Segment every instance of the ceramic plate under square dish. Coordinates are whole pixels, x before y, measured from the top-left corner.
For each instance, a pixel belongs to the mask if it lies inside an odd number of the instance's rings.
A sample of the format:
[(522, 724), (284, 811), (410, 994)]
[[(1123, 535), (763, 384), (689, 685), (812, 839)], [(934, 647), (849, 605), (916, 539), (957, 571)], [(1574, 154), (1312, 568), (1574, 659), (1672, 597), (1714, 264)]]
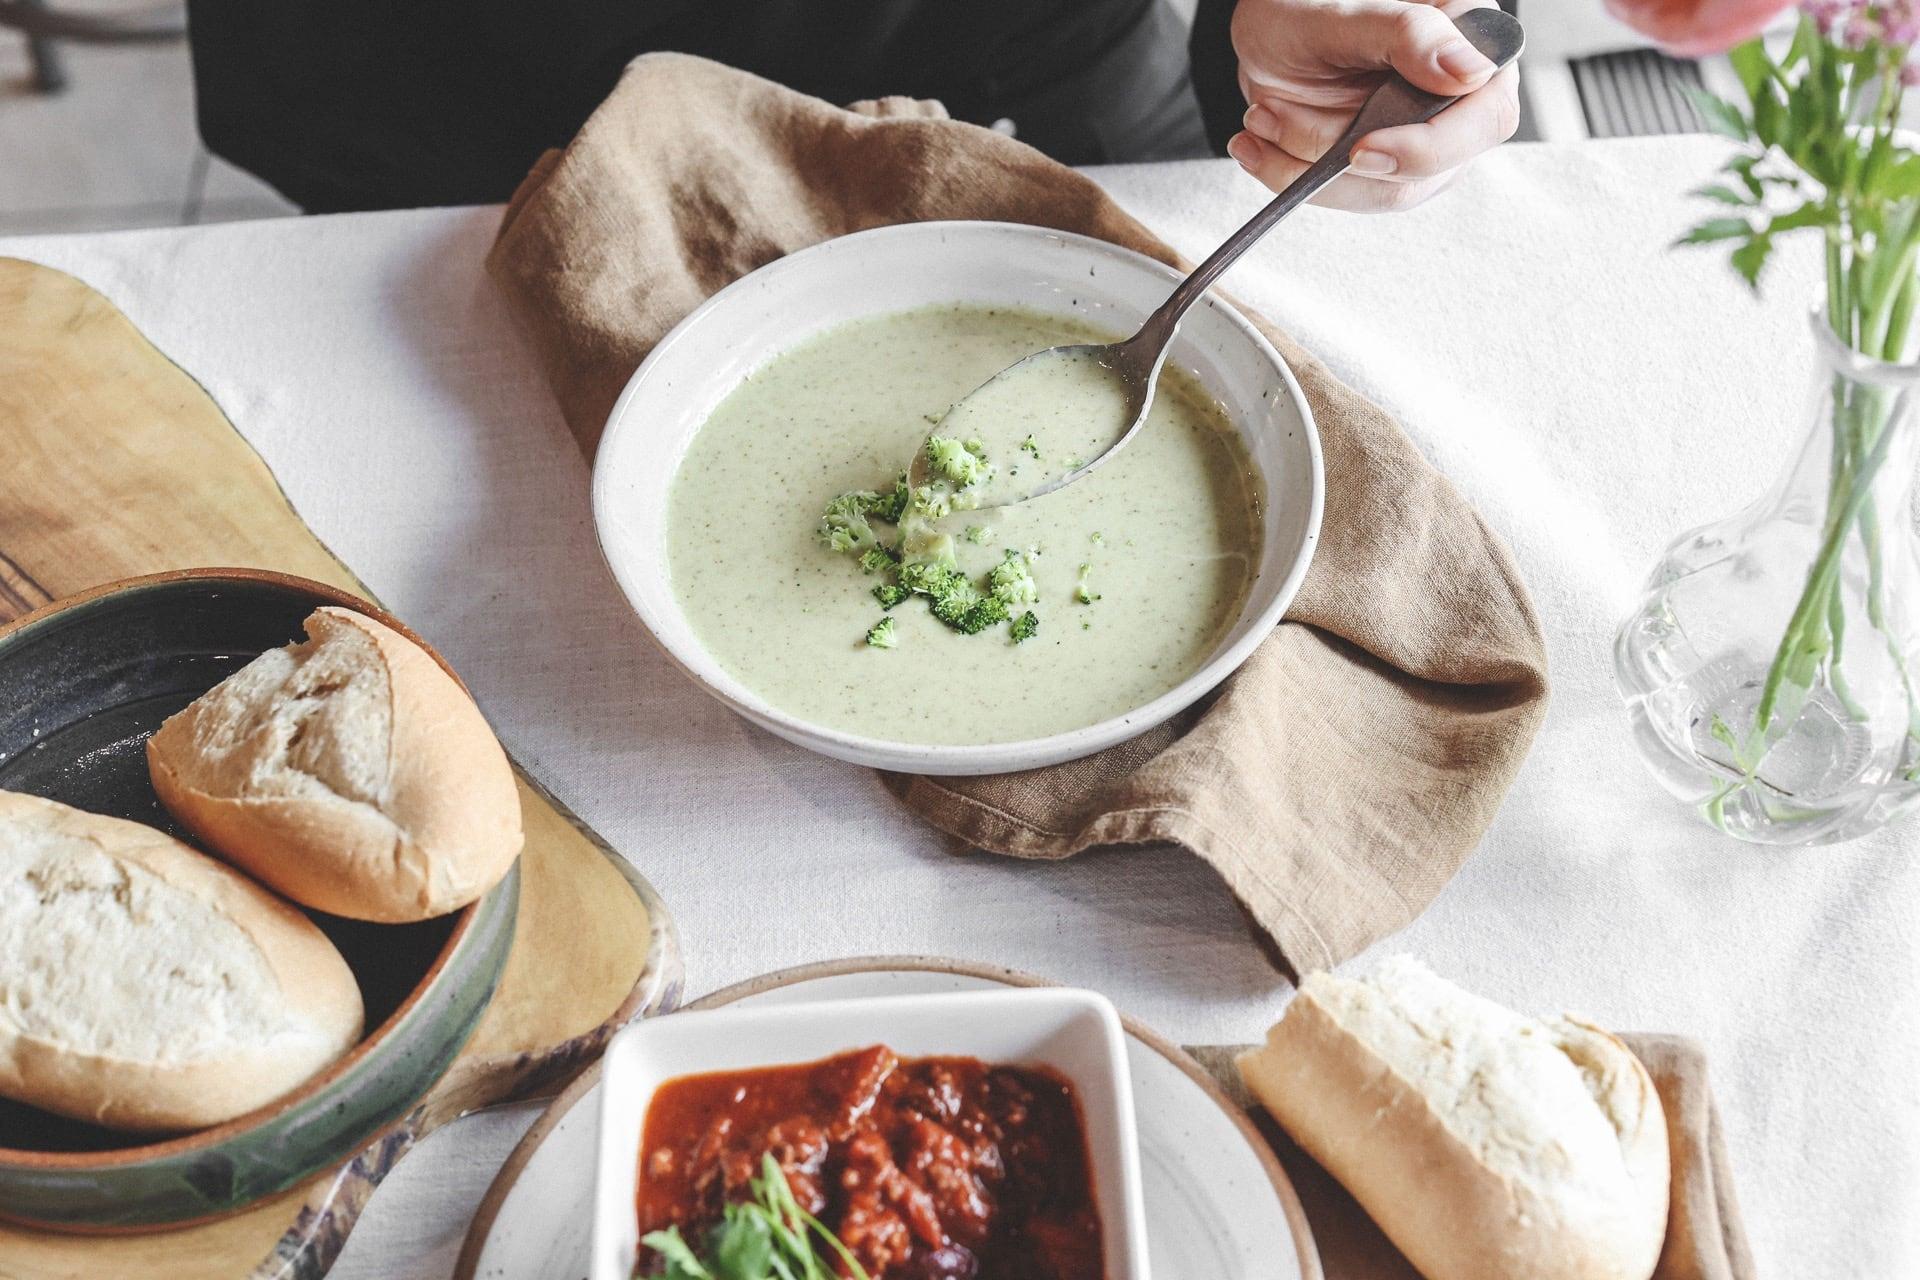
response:
[[(1211, 1280), (1324, 1280), (1318, 1256), (1292, 1184), (1245, 1114), (1233, 1106), (1187, 1054), (1129, 1019), (1127, 1049), (1135, 1102), (1150, 1262), (1155, 1276), (1204, 1276)], [(456, 1280), (514, 1280), (528, 1276), (588, 1276), (601, 1091), (597, 1064), (553, 1103), (515, 1148), (474, 1216), (455, 1273)], [(694, 1009), (968, 991), (1037, 984), (1037, 980), (1017, 973), (943, 960), (893, 958), (839, 962), (772, 974), (719, 992), (689, 1006)]]

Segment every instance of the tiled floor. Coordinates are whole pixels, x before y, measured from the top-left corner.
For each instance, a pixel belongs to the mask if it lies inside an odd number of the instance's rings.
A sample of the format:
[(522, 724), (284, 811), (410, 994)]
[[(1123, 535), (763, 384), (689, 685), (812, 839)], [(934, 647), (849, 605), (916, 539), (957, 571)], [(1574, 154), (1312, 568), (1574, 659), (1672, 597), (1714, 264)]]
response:
[(23, 39), (0, 30), (0, 233), (76, 231), (220, 221), (293, 214), (297, 209), (248, 174), (210, 155), (200, 146), (194, 125), (191, 69), (185, 42), (122, 46), (60, 45), (70, 82), (61, 93), (37, 93)]

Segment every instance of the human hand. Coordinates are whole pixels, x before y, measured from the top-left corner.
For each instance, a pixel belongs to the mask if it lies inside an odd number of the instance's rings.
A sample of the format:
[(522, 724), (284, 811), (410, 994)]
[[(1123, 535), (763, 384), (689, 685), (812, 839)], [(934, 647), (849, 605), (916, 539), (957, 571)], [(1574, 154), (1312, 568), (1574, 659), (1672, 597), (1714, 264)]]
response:
[(1483, 6), (1486, 0), (1239, 0), (1231, 23), (1241, 89), (1249, 104), (1242, 131), (1229, 142), (1229, 153), (1271, 190), (1280, 191), (1335, 142), (1388, 68), (1429, 92), (1465, 96), (1429, 122), (1379, 130), (1366, 136), (1353, 153), (1352, 168), (1314, 196), (1315, 203), (1357, 211), (1393, 210), (1413, 206), (1443, 187), (1466, 161), (1510, 137), (1519, 123), (1518, 71), (1512, 64), (1499, 72), (1454, 27), (1448, 16)]

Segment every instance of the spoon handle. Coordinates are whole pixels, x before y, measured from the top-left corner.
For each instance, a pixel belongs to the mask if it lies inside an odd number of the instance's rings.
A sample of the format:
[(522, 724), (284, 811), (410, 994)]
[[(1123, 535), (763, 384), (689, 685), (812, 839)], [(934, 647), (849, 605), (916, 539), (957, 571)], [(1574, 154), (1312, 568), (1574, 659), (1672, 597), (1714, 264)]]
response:
[[(1392, 74), (1366, 100), (1348, 128), (1332, 146), (1189, 275), (1148, 320), (1139, 332), (1151, 348), (1164, 347), (1186, 310), (1256, 241), (1296, 208), (1349, 167), (1353, 149), (1362, 137), (1379, 129), (1428, 121), (1457, 99), (1420, 90), (1397, 74)], [(1464, 37), (1499, 68), (1518, 57), (1524, 42), (1524, 32), (1516, 19), (1498, 8), (1476, 8), (1453, 19)]]

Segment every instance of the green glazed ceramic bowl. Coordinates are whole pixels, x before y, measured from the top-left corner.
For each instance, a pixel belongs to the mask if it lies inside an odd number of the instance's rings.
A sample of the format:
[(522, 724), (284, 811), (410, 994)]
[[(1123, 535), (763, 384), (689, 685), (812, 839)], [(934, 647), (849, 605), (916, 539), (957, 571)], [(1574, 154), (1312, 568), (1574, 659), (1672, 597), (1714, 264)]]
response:
[[(218, 1127), (167, 1138), (113, 1133), (0, 1099), (0, 1217), (34, 1226), (81, 1232), (143, 1230), (218, 1217), (280, 1192), (344, 1161), (408, 1113), (440, 1079), (471, 1035), (494, 993), (512, 942), (520, 889), (518, 869), (469, 908), (440, 919), (406, 925), (376, 925), (308, 912), (347, 958), (361, 987), (370, 1031), (346, 1057), (290, 1095)], [(182, 836), (149, 787), (144, 742), (163, 720), (263, 651), (301, 638), (303, 619), (318, 605), (335, 604), (366, 613), (418, 641), (406, 628), (364, 600), (310, 580), (258, 571), (214, 569), (159, 575), (116, 583), (53, 604), (0, 629), (0, 788), (46, 796), (85, 810), (136, 820)]]

